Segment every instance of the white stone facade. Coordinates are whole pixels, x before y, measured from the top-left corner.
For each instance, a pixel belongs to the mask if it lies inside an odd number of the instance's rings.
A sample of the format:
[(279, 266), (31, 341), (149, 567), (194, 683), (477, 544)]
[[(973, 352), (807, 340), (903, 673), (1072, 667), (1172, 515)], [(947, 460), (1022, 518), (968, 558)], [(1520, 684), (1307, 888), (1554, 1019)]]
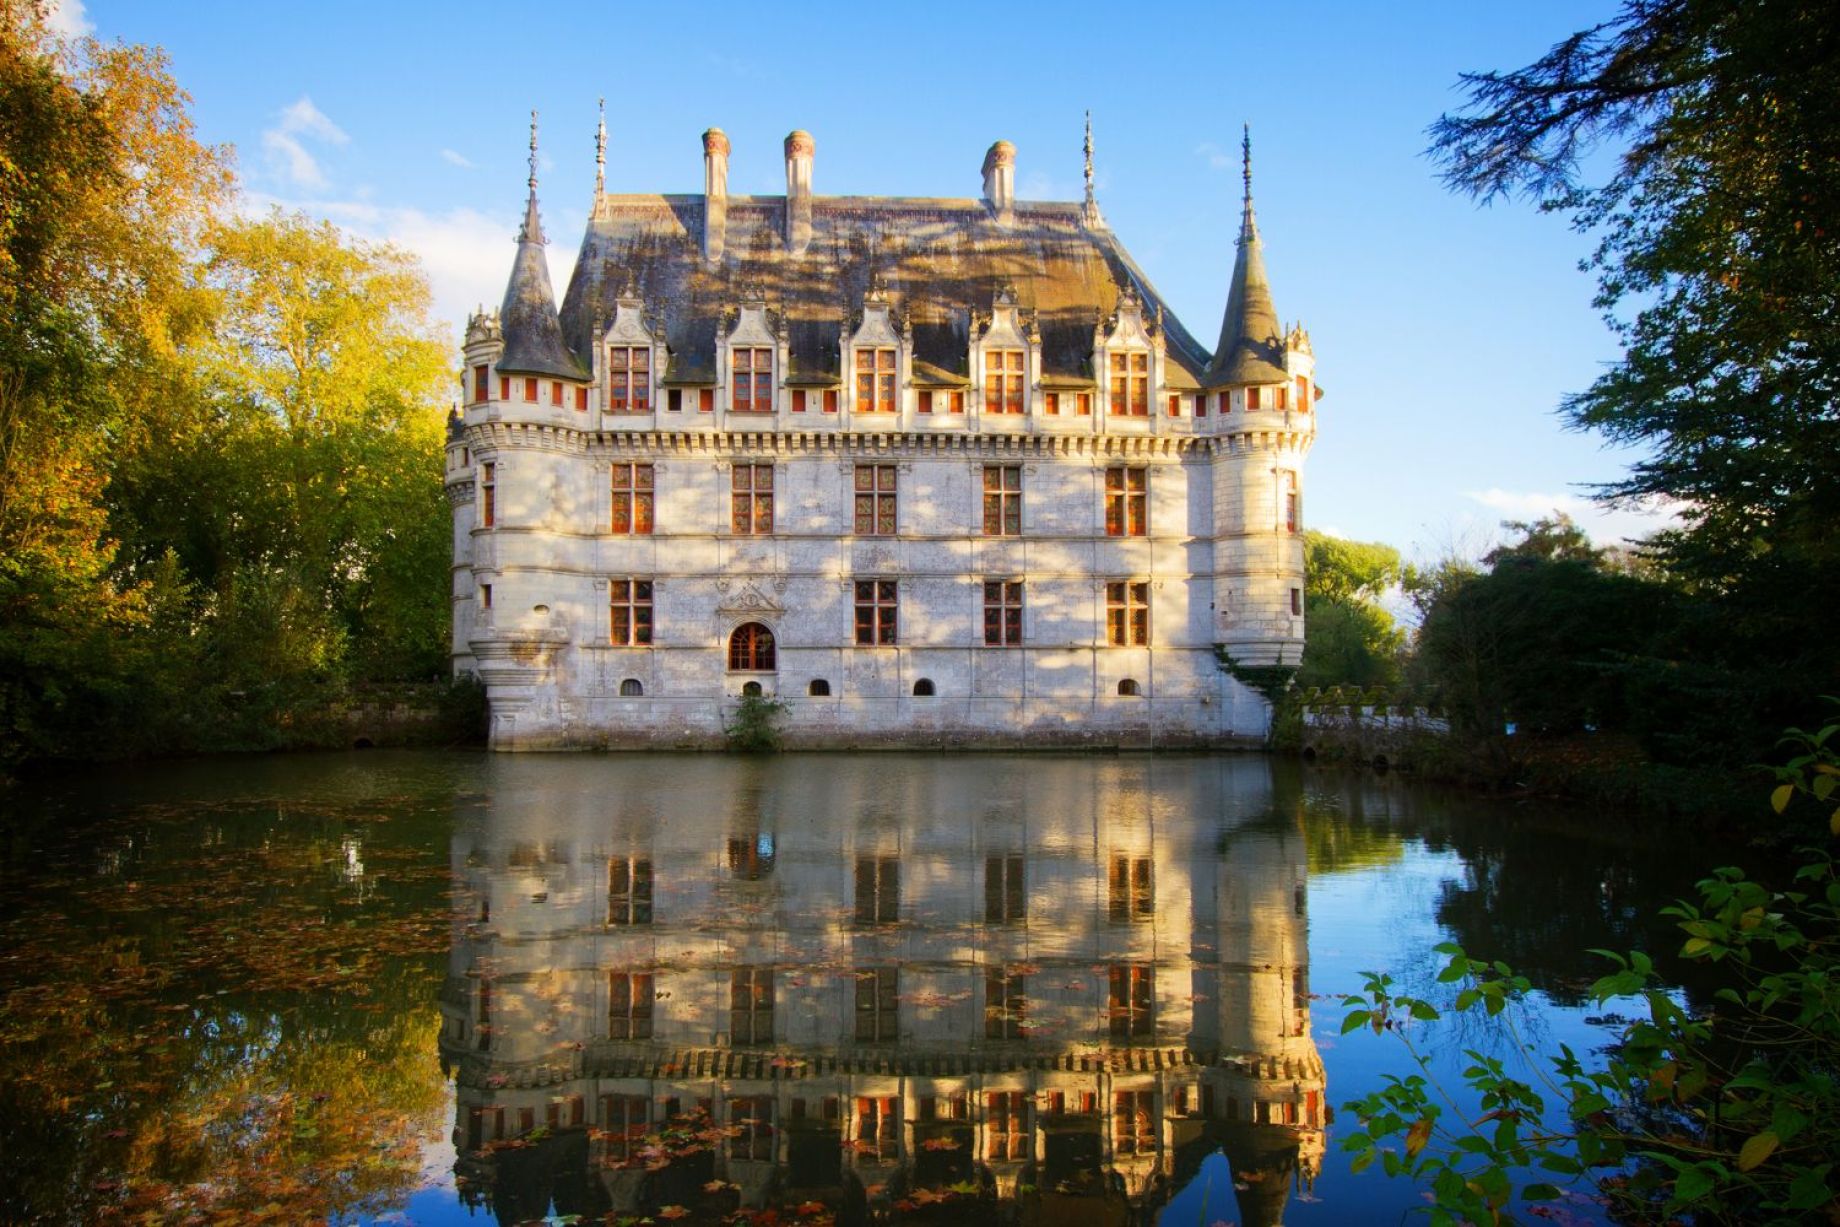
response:
[[(719, 746), (744, 691), (783, 701), (779, 731), (789, 746), (1217, 745), (1263, 738), (1267, 703), (1220, 668), (1217, 644), (1244, 665), (1296, 664), (1303, 648), (1301, 473), (1317, 422), (1313, 359), (1301, 329), (1273, 340), (1284, 362), (1262, 385), (1209, 385), (1209, 363), (1088, 207), (1009, 202), (812, 199), (599, 196), (558, 330), (546, 277), (530, 285), (528, 252), (539, 239), (534, 190), (505, 312), (468, 321), (464, 404), (450, 432), (446, 474), (454, 518), (454, 663), (487, 683), (496, 749)], [(1055, 243), (1036, 275), (938, 282), (939, 230), (994, 257), (1040, 231)], [(915, 255), (863, 272), (844, 242), (865, 216), (906, 230)], [(772, 636), (771, 668), (756, 656), (731, 652), (737, 629), (752, 623)], [(788, 142), (788, 183), (809, 193), (811, 138)], [(877, 501), (862, 518), (858, 485), (893, 483), (892, 525)], [(714, 186), (726, 183), (726, 139), (706, 142)], [(770, 481), (771, 509), (735, 503)], [(1113, 279), (1081, 300), (1091, 268)]]

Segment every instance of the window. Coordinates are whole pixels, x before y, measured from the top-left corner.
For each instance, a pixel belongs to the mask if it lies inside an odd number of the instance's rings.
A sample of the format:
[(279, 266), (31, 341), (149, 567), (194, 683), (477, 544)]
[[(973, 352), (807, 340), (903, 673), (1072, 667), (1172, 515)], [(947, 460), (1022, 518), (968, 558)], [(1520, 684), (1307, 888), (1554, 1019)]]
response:
[(933, 697), (936, 693), (935, 683), (930, 678), (920, 678), (914, 683), (913, 694), (917, 697)]
[(1025, 874), (1025, 858), (1021, 855), (989, 856), (986, 861), (985, 904), (985, 924), (996, 925), (1020, 922), (1026, 917)]
[(1143, 964), (1111, 965), (1109, 972), (1108, 1014), (1110, 1038), (1127, 1040), (1150, 1037), (1153, 1033), (1153, 967)]
[(1127, 678), (1120, 680), (1117, 686), (1117, 693), (1121, 696), (1140, 696), (1142, 692), (1139, 684), (1135, 679)]
[(1274, 399), (1273, 408), (1280, 411), (1286, 410), (1288, 406), (1288, 389), (1281, 385), (1273, 390)]
[(1248, 411), (1261, 409), (1261, 388), (1255, 386), (1246, 388), (1245, 395), (1245, 404)]
[(1008, 968), (991, 968), (986, 971), (985, 1033), (986, 1039), (1011, 1040), (1024, 1036), (1025, 1015), (1025, 976), (1021, 972)]
[(1022, 469), (1017, 465), (984, 466), (983, 473), (983, 534), (993, 536), (1020, 535)]
[(857, 1153), (880, 1159), (896, 1159), (899, 1154), (900, 1122), (900, 1101), (898, 1097), (859, 1097), (856, 1101), (856, 1126), (854, 1148)]
[(480, 584), (479, 591), (480, 606), (484, 610), (490, 610), (493, 606), (493, 585), (489, 584)]
[(623, 697), (641, 697), (644, 693), (643, 684), (639, 679), (627, 678), (620, 683), (619, 694)]
[(863, 1042), (888, 1042), (898, 1039), (898, 969), (893, 967), (861, 969), (856, 972), (855, 1019), (855, 1040)]
[(643, 1096), (616, 1095), (608, 1094), (601, 1097), (601, 1135), (597, 1140), (606, 1147), (605, 1157), (618, 1161), (630, 1160), (639, 1142), (649, 1131), (650, 1098)]
[(895, 411), (896, 363), (896, 351), (891, 348), (863, 348), (855, 350), (856, 388), (855, 411), (865, 413), (890, 413)]
[(1154, 1153), (1156, 1141), (1154, 1110), (1154, 1092), (1149, 1090), (1115, 1091), (1114, 1106), (1114, 1154), (1119, 1155)]
[(893, 465), (857, 465), (854, 469), (854, 532), (858, 535), (893, 535), (896, 531), (896, 505), (897, 467)]
[(934, 392), (930, 390), (922, 390), (917, 393), (917, 411), (922, 414), (931, 414), (933, 410), (933, 404)]
[(667, 410), (673, 412), (678, 412), (682, 410), (682, 388), (670, 388), (667, 394)]
[(525, 377), (523, 381), (522, 398), (526, 403), (536, 403), (539, 398), (539, 380), (535, 377)]
[(1144, 536), (1147, 532), (1147, 468), (1115, 466), (1107, 468), (1105, 478), (1105, 529), (1108, 536)]
[(773, 408), (772, 370), (772, 350), (767, 348), (736, 348), (731, 350), (731, 411), (741, 413), (770, 413)]
[(488, 366), (484, 364), (473, 366), (473, 394), (472, 398), (474, 402), (483, 402), (489, 399), (489, 385)]
[(808, 694), (812, 697), (827, 697), (831, 695), (831, 688), (827, 679), (813, 679), (808, 685)]
[(774, 985), (772, 968), (736, 968), (731, 974), (730, 1043), (734, 1046), (766, 1045), (773, 1042)]
[(643, 646), (652, 644), (653, 618), (653, 585), (651, 581), (623, 579), (609, 580), (610, 629), (609, 636), (613, 646)]
[(649, 534), (653, 531), (654, 491), (654, 470), (652, 464), (620, 462), (611, 466), (611, 532), (615, 534)]
[(1299, 506), (1296, 471), (1284, 470), (1279, 473), (1279, 496), (1278, 521), (1284, 531), (1294, 533), (1298, 531)]
[(995, 1161), (1026, 1160), (1030, 1155), (1030, 1124), (1028, 1094), (1023, 1091), (999, 1091), (986, 1094), (986, 1117), (987, 1159)]
[(608, 925), (650, 925), (653, 917), (653, 884), (652, 865), (649, 858), (615, 857), (608, 861)]
[(1307, 412), (1310, 407), (1310, 385), (1307, 377), (1299, 375), (1294, 380), (1296, 409), (1300, 412)]
[(1022, 581), (988, 580), (984, 582), (984, 644), (993, 647), (1020, 646), (1022, 642), (1022, 615), (1023, 585)]
[(1154, 903), (1152, 863), (1149, 858), (1118, 855), (1111, 857), (1108, 878), (1108, 920), (1114, 924), (1152, 921), (1154, 917)]
[(509, 400), (511, 396), (511, 380), (509, 376), (500, 376), (499, 381), (499, 400)]
[(1290, 603), (1292, 616), (1301, 616), (1303, 612), (1302, 588), (1292, 587), (1290, 591)]
[[(609, 347), (606, 374), (608, 393), (608, 411), (612, 413), (644, 413), (650, 410), (650, 377), (651, 351), (649, 347)], [(672, 389), (673, 409), (681, 406), (677, 389)]]
[(575, 389), (574, 406), (577, 412), (585, 412), (589, 406), (589, 389), (585, 386), (580, 386)]
[(994, 414), (1021, 414), (1025, 411), (1026, 359), (1025, 350), (988, 350), (985, 354), (984, 412)]
[(732, 469), (731, 530), (735, 535), (769, 535), (773, 530), (774, 470), (771, 464), (735, 464)]
[(1206, 393), (1195, 393), (1194, 398), (1194, 417), (1199, 418), (1206, 417), (1208, 410), (1208, 399)]
[(791, 397), (791, 411), (795, 413), (805, 413), (807, 408), (807, 393), (805, 389), (793, 389)]
[(494, 526), (496, 521), (496, 463), (486, 462), (480, 467), (481, 525), (489, 528)]
[(1142, 646), (1148, 644), (1148, 583), (1144, 581), (1108, 581), (1106, 585), (1107, 643), (1113, 646)]
[(1169, 394), (1167, 398), (1167, 413), (1170, 418), (1180, 418), (1181, 398), (1179, 394)]
[(866, 925), (895, 923), (899, 920), (900, 868), (898, 857), (858, 857), (856, 863), (854, 912), (856, 923)]
[(770, 1096), (740, 1096), (729, 1100), (729, 1123), (731, 1134), (728, 1145), (729, 1159), (745, 1159), (770, 1161), (775, 1158), (773, 1127), (775, 1100)]
[(823, 393), (823, 412), (833, 414), (838, 412), (839, 404), (839, 396), (838, 389), (826, 389)]
[(1076, 395), (1076, 416), (1091, 416), (1092, 394), (1083, 392)]
[(710, 413), (714, 411), (715, 395), (715, 389), (711, 387), (703, 387), (698, 390), (698, 406), (699, 412)]
[(956, 390), (949, 393), (948, 398), (948, 409), (951, 414), (963, 415), (965, 407), (965, 392)]
[(757, 833), (747, 838), (730, 837), (727, 847), (727, 860), (730, 873), (736, 880), (758, 881), (771, 874), (776, 860), (775, 837), (770, 833)]
[(608, 1038), (616, 1040), (645, 1040), (653, 1037), (653, 1007), (654, 997), (653, 976), (649, 973), (610, 972), (608, 978)]
[(772, 631), (762, 623), (750, 622), (737, 627), (730, 637), (728, 666), (730, 672), (764, 672), (776, 669), (776, 646)]
[(893, 580), (857, 580), (855, 584), (855, 643), (860, 646), (891, 645), (896, 642), (897, 618), (897, 582)]
[(476, 1047), (481, 1051), (489, 1051), (491, 1046), (493, 989), (491, 981), (483, 978), (478, 982), (477, 1005), (477, 1014), (475, 1023)]
[(761, 697), (765, 694), (760, 681), (751, 680), (744, 683), (741, 690), (742, 697)]
[(564, 404), (564, 388), (561, 381), (552, 380), (550, 404), (554, 407), (561, 408)]
[(1060, 394), (1056, 392), (1045, 392), (1044, 397), (1044, 410), (1047, 415), (1060, 415)]
[(1148, 417), (1148, 354), (1142, 351), (1109, 354), (1110, 382), (1110, 413), (1114, 416)]

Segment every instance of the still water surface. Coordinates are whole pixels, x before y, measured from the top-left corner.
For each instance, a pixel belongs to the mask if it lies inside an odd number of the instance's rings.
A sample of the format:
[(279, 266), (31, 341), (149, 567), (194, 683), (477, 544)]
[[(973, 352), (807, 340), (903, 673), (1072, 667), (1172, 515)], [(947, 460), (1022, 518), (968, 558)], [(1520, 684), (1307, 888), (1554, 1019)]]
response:
[[(1402, 1066), (1395, 1038), (1340, 1032), (1341, 998), (1373, 967), (1432, 997), (1440, 940), (1511, 961), (1541, 989), (1516, 1020), (1527, 1035), (1589, 1051), (1605, 1042), (1581, 995), (1598, 969), (1587, 947), (1673, 949), (1654, 912), (1731, 855), (1375, 776), (1311, 772), (1256, 756), (514, 756), (373, 752), (169, 764), (41, 785), (10, 796), (0, 933), (0, 1221), (406, 1221), (431, 1224), (651, 1215), (655, 1222), (1244, 1224), (1386, 1222), (1423, 1203), (1409, 1185), (1347, 1170), (1336, 1109)], [(1416, 1038), (1447, 1067), (1500, 1036), (1427, 1027)]]

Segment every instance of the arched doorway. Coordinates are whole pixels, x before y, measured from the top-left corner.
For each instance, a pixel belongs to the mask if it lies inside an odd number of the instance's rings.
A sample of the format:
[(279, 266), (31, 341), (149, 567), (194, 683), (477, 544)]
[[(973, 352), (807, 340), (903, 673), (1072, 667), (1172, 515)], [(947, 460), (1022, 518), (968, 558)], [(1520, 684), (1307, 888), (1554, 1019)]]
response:
[(759, 622), (749, 622), (737, 627), (730, 636), (728, 651), (728, 671), (733, 672), (768, 672), (776, 670), (776, 646), (772, 630)]

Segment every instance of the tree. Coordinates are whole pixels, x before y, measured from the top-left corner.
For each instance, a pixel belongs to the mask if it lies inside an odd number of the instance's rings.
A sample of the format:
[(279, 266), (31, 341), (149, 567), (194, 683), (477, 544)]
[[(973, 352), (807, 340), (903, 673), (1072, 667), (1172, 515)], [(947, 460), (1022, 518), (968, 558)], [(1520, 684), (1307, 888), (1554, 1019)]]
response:
[[(1840, 225), (1840, 94), (1831, 85), (1840, 63), (1840, 24), (1829, 7), (1792, 0), (1628, 0), (1615, 19), (1569, 36), (1526, 69), (1465, 74), (1469, 105), (1433, 125), (1433, 150), (1451, 187), (1484, 200), (1522, 193), (1596, 235), (1597, 302), (1622, 338), (1624, 356), (1589, 388), (1566, 399), (1561, 410), (1573, 426), (1648, 449), (1624, 478), (1602, 488), (1611, 499), (1673, 499), (1685, 525), (1653, 543), (1660, 561), (1711, 608), (1710, 625), (1682, 652), (1728, 675), (1715, 689), (1745, 696), (1726, 716), (1742, 756), (1769, 744), (1745, 730), (1780, 727), (1776, 715), (1840, 681), (1840, 662), (1826, 627), (1840, 594), (1840, 548), (1830, 527), (1840, 520)], [(1586, 182), (1587, 154), (1604, 141), (1618, 148), (1601, 182)]]
[(1305, 686), (1354, 685), (1364, 687), (1394, 685), (1399, 679), (1404, 636), (1390, 615), (1375, 600), (1388, 587), (1399, 582), (1404, 575), (1398, 550), (1384, 544), (1358, 542), (1309, 530), (1305, 535), (1305, 585), (1307, 640), (1297, 684)]

